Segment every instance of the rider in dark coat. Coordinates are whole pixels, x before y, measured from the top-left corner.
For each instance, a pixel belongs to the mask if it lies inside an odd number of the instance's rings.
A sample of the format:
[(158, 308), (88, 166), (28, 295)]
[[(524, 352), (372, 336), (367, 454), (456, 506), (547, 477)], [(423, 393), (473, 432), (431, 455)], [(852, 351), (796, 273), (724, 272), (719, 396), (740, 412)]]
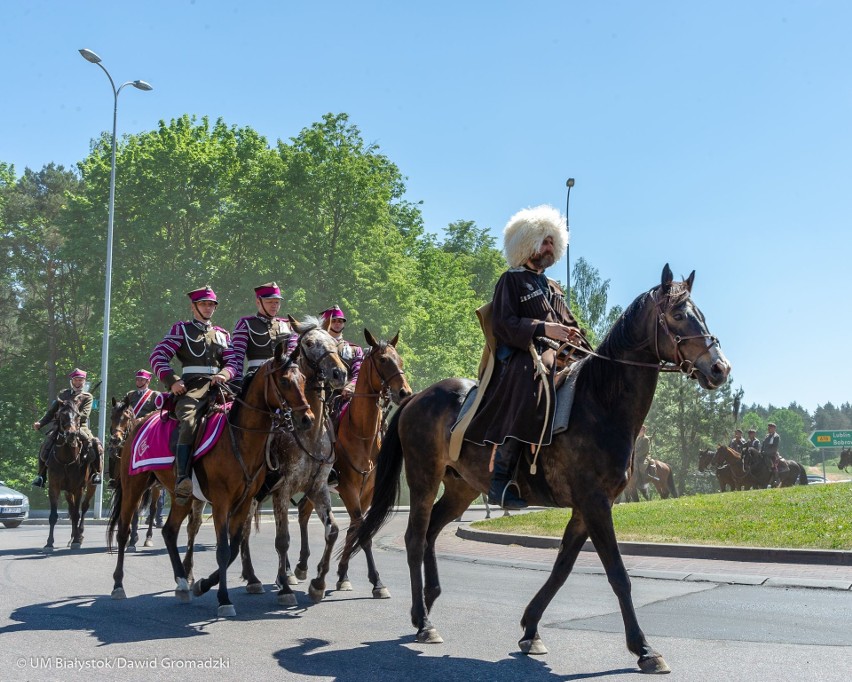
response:
[(737, 428), (735, 431), (734, 436), (729, 443), (729, 447), (737, 452), (741, 455), (745, 454), (746, 441), (743, 437), (743, 433), (741, 429)]
[[(562, 342), (584, 343), (579, 327), (566, 305), (563, 293), (556, 282), (547, 278), (543, 272), (564, 254), (568, 240), (566, 219), (552, 206), (541, 206), (521, 211), (511, 218), (504, 231), (504, 249), (510, 269), (501, 276), (495, 287), (492, 314), (493, 331), (497, 344), (495, 355), (497, 364), (480, 408), (465, 433), (465, 439), (476, 443), (497, 445), (489, 502), (509, 508), (523, 508), (527, 504), (507, 488), (523, 448), (551, 443), (554, 395), (553, 382), (555, 350), (541, 338)], [(545, 410), (544, 390), (550, 390), (551, 410)], [(547, 371), (546, 377), (541, 376), (539, 361)]]

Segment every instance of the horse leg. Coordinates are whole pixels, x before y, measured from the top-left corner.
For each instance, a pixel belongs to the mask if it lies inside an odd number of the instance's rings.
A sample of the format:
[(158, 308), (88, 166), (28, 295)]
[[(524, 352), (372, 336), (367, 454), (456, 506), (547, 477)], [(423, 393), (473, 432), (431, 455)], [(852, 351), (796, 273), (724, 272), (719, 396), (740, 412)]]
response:
[[(310, 551), (308, 535), (308, 524), (314, 508), (313, 503), (306, 494), (298, 504), (298, 516), (300, 531), (300, 538), (301, 542), (299, 559), (295, 569), (294, 578), (295, 582), (291, 582), (288, 584), (298, 584), (298, 580), (305, 580), (307, 576)], [(351, 583), (348, 588), (344, 587), (338, 581), (337, 590), (351, 590)]]
[(66, 491), (66, 499), (68, 507), (69, 517), (71, 528), (70, 549), (76, 550), (81, 548), (81, 540), (79, 536), (79, 512), (80, 502), (78, 496), (71, 492)]
[(126, 595), (123, 585), (125, 553), (130, 537), (132, 518), (138, 506), (142, 491), (140, 487), (140, 477), (123, 476), (120, 484), (116, 489), (113, 501), (113, 509), (111, 513), (110, 528), (115, 527), (118, 550), (118, 557), (113, 575), (114, 585), (111, 594), (111, 599), (125, 599)]
[[(409, 518), (405, 535), (405, 541), (412, 596), (411, 622), (417, 630), (416, 639), (417, 643), (442, 643), (443, 639), (429, 620), (424, 591), (423, 570), (427, 534), (433, 504), (438, 492), (441, 475), (435, 471), (431, 481), (425, 478), (433, 473), (424, 471), (422, 486), (411, 486), (410, 491), (411, 496)], [(416, 462), (418, 448), (414, 448), (412, 460)], [(412, 480), (415, 476), (409, 476), (408, 481)]]
[(590, 536), (607, 574), (608, 580), (618, 599), (625, 628), (627, 648), (638, 657), (638, 665), (644, 673), (663, 673), (671, 671), (662, 656), (649, 645), (643, 632), (639, 626), (631, 596), (631, 584), (619, 550), (613, 525), (611, 508), (608, 501), (602, 492), (596, 492), (577, 502)]
[[(189, 603), (191, 598), (189, 585), (183, 563), (181, 561), (178, 548), (178, 537), (180, 528), (189, 510), (188, 505), (175, 505), (174, 496), (170, 490), (171, 500), (171, 509), (167, 520), (164, 524), (162, 531), (165, 546), (166, 546), (171, 564), (176, 585), (175, 595), (180, 603)], [(136, 506), (138, 510), (138, 499)]]
[(444, 480), (445, 489), (441, 499), (432, 507), (426, 537), (426, 542), (424, 556), (424, 567), (425, 585), (424, 589), (425, 605), (428, 613), (441, 593), (435, 544), (438, 537), (443, 528), (465, 510), (480, 492), (461, 479), (447, 476)]
[(325, 579), (330, 567), (331, 555), (339, 533), (339, 529), (332, 512), (330, 495), (325, 484), (326, 475), (312, 498), (317, 512), (322, 522), (324, 530), (325, 546), (317, 571), (317, 577), (311, 581), (309, 588), (309, 595), (316, 604), (322, 600), (325, 595), (326, 584)]
[(157, 506), (160, 494), (160, 488), (154, 485), (151, 489), (151, 499), (148, 512), (148, 527), (144, 544), (145, 547), (153, 547), (153, 530), (155, 522), (155, 518), (157, 513)]
[(275, 546), (279, 559), (279, 566), (276, 581), (279, 587), (277, 598), (278, 604), (284, 606), (296, 606), (297, 600), (286, 577), (287, 563), (287, 554), (289, 549), (290, 539), (288, 524), (288, 513), (291, 491), (285, 485), (273, 492), (272, 499), (276, 527)]
[(136, 552), (139, 538), (138, 533), (139, 515), (138, 506), (132, 516), (130, 538), (126, 551), (129, 552)]
[(566, 581), (589, 534), (582, 516), (575, 508), (564, 532), (557, 557), (549, 577), (525, 609), (521, 622), (524, 633), (519, 643), (520, 650), (526, 654), (538, 655), (548, 653), (538, 633), (538, 625), (545, 610), (555, 595)]
[(95, 491), (96, 486), (89, 484), (87, 484), (82, 494), (79, 518), (79, 525), (78, 536), (80, 544), (82, 545), (84, 539), (85, 517), (90, 505), (90, 501)]
[(249, 541), (251, 530), (252, 522), (258, 510), (258, 501), (252, 500), (249, 512), (246, 517), (243, 527), (241, 541), (239, 550), (241, 559), (242, 569), (241, 577), (246, 581), (246, 592), (250, 594), (263, 594), (265, 590), (262, 583), (255, 573), (251, 559)]
[(194, 584), (193, 568), (194, 556), (194, 546), (196, 538), (203, 520), (203, 513), (205, 502), (201, 500), (193, 500), (188, 516), (187, 533), (187, 546), (185, 555), (183, 561), (184, 572), (187, 578), (188, 584)]
[[(352, 541), (362, 521), (362, 508), (357, 487), (349, 477), (347, 471), (345, 476), (341, 475), (341, 480), (338, 486), (338, 493), (350, 517), (350, 522), (346, 537), (346, 543), (343, 548), (338, 566), (338, 578), (336, 589), (342, 591), (352, 591), (352, 585), (348, 575), (348, 570), (351, 553), (347, 549)], [(386, 598), (391, 595), (383, 585), (377, 585), (380, 581), (372, 555), (371, 541), (367, 540), (362, 546), (368, 567), (368, 578), (373, 585), (373, 596), (377, 598)]]

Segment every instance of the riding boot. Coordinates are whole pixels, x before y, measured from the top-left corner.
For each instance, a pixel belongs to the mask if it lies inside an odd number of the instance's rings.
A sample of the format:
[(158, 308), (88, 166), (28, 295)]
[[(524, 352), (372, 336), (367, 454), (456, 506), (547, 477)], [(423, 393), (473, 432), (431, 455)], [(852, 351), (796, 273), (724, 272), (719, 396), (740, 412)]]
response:
[(30, 483), (34, 487), (38, 487), (42, 488), (46, 487), (47, 477), (47, 459), (50, 448), (50, 444), (53, 439), (48, 437), (43, 443), (40, 449), (38, 459), (38, 466), (37, 477)]
[(176, 474), (175, 495), (177, 504), (184, 505), (188, 503), (192, 496), (193, 492), (191, 477), (191, 460), (192, 444), (178, 444), (177, 448), (176, 467)]
[(98, 439), (94, 438), (90, 443), (90, 451), (93, 455), (92, 460), (92, 473), (90, 477), (91, 483), (97, 485), (102, 483), (101, 470), (102, 472), (102, 447)]
[(511, 480), (511, 476), (517, 465), (523, 446), (521, 442), (512, 438), (507, 438), (505, 442), (497, 448), (495, 455), (493, 476), (488, 495), (489, 504), (497, 505), (505, 509), (514, 510), (526, 508), (527, 504), (515, 491), (519, 491), (516, 484)]
[(114, 455), (112, 449), (111, 450), (108, 459), (108, 470), (109, 480), (107, 484), (107, 488), (114, 489), (117, 487), (117, 479), (119, 478), (118, 467), (119, 458)]

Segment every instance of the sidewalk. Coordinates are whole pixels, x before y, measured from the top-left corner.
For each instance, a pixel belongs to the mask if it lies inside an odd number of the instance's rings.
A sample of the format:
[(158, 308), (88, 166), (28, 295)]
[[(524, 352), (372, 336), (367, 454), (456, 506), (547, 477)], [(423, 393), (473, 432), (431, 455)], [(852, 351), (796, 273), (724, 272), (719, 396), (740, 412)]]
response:
[[(836, 563), (798, 563), (786, 561), (754, 560), (752, 552), (743, 552), (745, 560), (713, 558), (715, 548), (692, 547), (691, 556), (662, 556), (631, 554), (630, 543), (621, 543), (622, 556), (630, 577), (741, 585), (759, 585), (775, 587), (800, 587), (845, 590), (852, 590), (852, 565), (836, 562), (849, 560), (850, 553), (827, 553), (845, 555), (845, 559), (831, 556), (828, 560)], [(484, 512), (472, 507), (462, 516), (462, 521), (449, 524), (437, 541), (438, 555), (444, 559), (514, 566), (535, 570), (550, 571), (556, 558), (556, 547), (527, 546), (539, 544), (540, 539), (479, 531), (470, 528), (470, 522), (484, 518)], [(588, 543), (575, 562), (574, 573), (604, 574), (603, 567), (592, 545)], [(394, 533), (377, 539), (384, 548), (405, 552), (403, 525), (392, 524)], [(643, 545), (643, 551), (651, 551), (648, 545)]]

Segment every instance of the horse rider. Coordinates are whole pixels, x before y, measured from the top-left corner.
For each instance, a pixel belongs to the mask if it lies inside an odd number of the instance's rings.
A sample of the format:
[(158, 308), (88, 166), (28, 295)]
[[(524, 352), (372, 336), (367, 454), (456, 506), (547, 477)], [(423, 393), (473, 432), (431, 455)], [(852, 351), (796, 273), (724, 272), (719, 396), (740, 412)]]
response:
[(364, 357), (363, 349), (359, 346), (344, 339), (342, 335), (346, 322), (346, 318), (342, 310), (337, 304), (320, 313), (321, 325), (337, 342), (339, 356), (347, 367), (349, 379), (348, 383), (342, 388), (340, 394), (344, 402), (349, 400), (354, 393), (357, 380)]
[(258, 368), (273, 356), (276, 345), (280, 342), (286, 342), (288, 355), (294, 350), (298, 342), (298, 336), (293, 332), (287, 319), (278, 315), (282, 302), (281, 290), (275, 282), (269, 282), (254, 288), (257, 314), (243, 317), (236, 323), (226, 355), (229, 364), (233, 368), (235, 382), (241, 382), (244, 376), (247, 380), (256, 372)]
[[(144, 369), (139, 369), (136, 373), (134, 378), (136, 388), (125, 395), (123, 402), (131, 408), (135, 419), (142, 419), (156, 409), (155, 400), (158, 393), (149, 387), (152, 373)], [(117, 484), (116, 466), (119, 460), (111, 447), (109, 454), (108, 471), (110, 480), (107, 484), (108, 488), (115, 489)]]
[(33, 424), (33, 429), (37, 431), (44, 426), (49, 426), (48, 434), (39, 452), (39, 460), (38, 475), (32, 482), (32, 487), (45, 487), (47, 475), (47, 458), (53, 443), (56, 426), (54, 419), (61, 402), (81, 397), (79, 408), (80, 416), (80, 424), (79, 431), (82, 437), (84, 453), (89, 453), (91, 446), (95, 445), (92, 460), (92, 473), (90, 479), (91, 483), (96, 484), (101, 483), (101, 466), (102, 448), (98, 439), (91, 433), (88, 424), (93, 402), (93, 396), (84, 389), (87, 372), (76, 368), (68, 376), (70, 383), (70, 387), (62, 390), (42, 418)]
[[(488, 495), (488, 503), (502, 506), (506, 509), (521, 509), (528, 505), (510, 489), (512, 475), (524, 450), (530, 452), (530, 446), (549, 445), (552, 435), (554, 377), (551, 371), (556, 359), (556, 353), (548, 339), (558, 342), (586, 343), (557, 283), (545, 276), (544, 271), (564, 255), (568, 241), (566, 218), (550, 205), (521, 210), (511, 218), (504, 229), (504, 252), (509, 266), (496, 283), (492, 304), (492, 326), (496, 342), (495, 359), (497, 363), (479, 409), (467, 428), (465, 440), (495, 446), (492, 480)], [(547, 411), (543, 390), (549, 390), (551, 409)]]
[(756, 436), (756, 429), (750, 428), (747, 433), (748, 435), (743, 450), (744, 456), (748, 456), (750, 458), (757, 457), (761, 450), (761, 441)]
[(761, 453), (767, 461), (767, 462), (777, 475), (780, 469), (781, 459), (779, 454), (780, 440), (780, 436), (776, 431), (776, 424), (770, 421), (767, 425), (767, 434), (761, 445)]
[(729, 448), (733, 449), (741, 455), (745, 454), (746, 445), (746, 441), (743, 437), (742, 429), (738, 428), (735, 430), (734, 435), (729, 444)]
[(653, 479), (659, 480), (656, 474), (656, 466), (655, 461), (650, 457), (651, 439), (646, 434), (646, 426), (644, 423), (640, 428), (639, 433), (634, 446), (634, 466), (641, 474)]
[[(191, 466), (191, 456), (196, 434), (196, 428), (208, 405), (210, 388), (232, 379), (237, 373), (224, 357), (231, 341), (228, 332), (210, 321), (219, 302), (214, 291), (207, 286), (188, 292), (192, 320), (176, 322), (151, 353), (150, 363), (154, 373), (167, 386), (175, 402), (175, 415), (180, 422), (177, 447), (175, 496), (177, 504), (186, 504), (192, 495)], [(171, 358), (177, 358), (182, 367), (180, 376), (170, 365)]]

